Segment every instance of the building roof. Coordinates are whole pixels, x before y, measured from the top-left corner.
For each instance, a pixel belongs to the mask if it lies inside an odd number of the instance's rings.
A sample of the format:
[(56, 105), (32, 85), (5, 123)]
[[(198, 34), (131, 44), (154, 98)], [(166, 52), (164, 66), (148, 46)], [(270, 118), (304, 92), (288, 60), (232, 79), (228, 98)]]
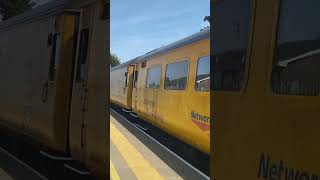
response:
[(131, 60), (116, 66), (111, 69), (111, 71), (122, 67), (127, 66), (130, 64), (134, 64), (138, 63), (142, 61), (146, 61), (151, 58), (159, 55), (164, 54), (168, 52), (188, 45), (193, 43), (210, 37), (210, 28), (208, 28), (196, 33), (186, 37), (182, 39), (172, 43), (165, 46), (151, 51), (145, 54), (135, 58)]

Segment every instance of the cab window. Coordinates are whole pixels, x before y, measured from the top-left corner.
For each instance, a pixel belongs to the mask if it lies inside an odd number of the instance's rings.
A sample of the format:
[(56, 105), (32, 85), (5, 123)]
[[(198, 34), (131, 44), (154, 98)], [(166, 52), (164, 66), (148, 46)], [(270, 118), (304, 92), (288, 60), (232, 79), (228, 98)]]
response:
[(165, 89), (168, 90), (183, 90), (186, 88), (188, 73), (188, 61), (180, 61), (182, 62), (178, 62), (172, 63), (167, 65), (166, 69), (165, 82)]
[(208, 56), (204, 57), (202, 57), (198, 60), (197, 71), (195, 86), (196, 91), (206, 92), (210, 91), (210, 57)]
[(308, 0), (301, 1), (299, 0), (282, 0), (280, 6), (277, 37), (276, 45), (274, 51), (274, 59), (272, 77), (272, 88), (274, 92), (282, 94), (302, 95), (311, 96), (315, 96), (320, 94), (320, 70), (319, 72), (320, 64), (320, 25), (318, 22), (320, 1)]
[(152, 68), (149, 68), (147, 71), (147, 84), (146, 82), (147, 88), (154, 89), (159, 89), (160, 85), (161, 71), (161, 67), (156, 67)]
[(247, 56), (250, 32), (251, 30), (252, 4), (252, 0), (221, 0), (213, 2), (213, 16), (211, 37), (213, 37), (211, 42), (212, 46), (211, 53), (213, 57), (211, 65), (213, 82), (212, 86), (213, 90), (232, 91), (239, 91), (244, 85), (244, 81), (245, 64), (247, 60)]

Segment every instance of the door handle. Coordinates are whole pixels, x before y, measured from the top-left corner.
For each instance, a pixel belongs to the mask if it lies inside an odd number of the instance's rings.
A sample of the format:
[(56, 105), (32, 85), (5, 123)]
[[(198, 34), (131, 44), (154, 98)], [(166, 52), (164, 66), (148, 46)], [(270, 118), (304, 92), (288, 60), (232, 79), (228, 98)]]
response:
[(48, 94), (48, 82), (44, 83), (42, 85), (41, 99), (44, 104), (47, 100)]

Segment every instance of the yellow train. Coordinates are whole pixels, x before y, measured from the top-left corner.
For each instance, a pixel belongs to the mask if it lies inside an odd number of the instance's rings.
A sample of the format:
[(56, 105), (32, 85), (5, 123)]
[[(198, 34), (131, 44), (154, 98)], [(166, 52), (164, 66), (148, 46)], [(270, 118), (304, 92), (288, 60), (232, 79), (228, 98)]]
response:
[(131, 110), (147, 121), (185, 142), (208, 154), (210, 153), (210, 55), (210, 30), (206, 29), (188, 37), (148, 53), (111, 69), (110, 77), (110, 98), (112, 102), (121, 106), (126, 109)]
[(241, 179), (249, 180), (253, 179), (264, 180), (270, 179), (285, 180), (311, 180), (320, 179), (320, 146), (319, 141), (320, 73), (319, 59), (320, 47), (320, 26), (318, 22), (320, 1), (306, 0), (302, 1), (296, 0), (217, 0), (212, 3), (213, 18), (212, 27), (212, 70), (214, 79), (212, 80), (213, 96), (212, 94), (214, 125), (214, 135), (211, 134), (212, 143), (211, 166), (211, 177), (218, 180)]
[(106, 102), (109, 89), (106, 83), (108, 75), (106, 70), (108, 66), (107, 55), (106, 51), (108, 42), (107, 38), (109, 22), (107, 1), (95, 0), (60, 0), (51, 2), (0, 23), (0, 80), (2, 84), (0, 88), (0, 126), (7, 128), (19, 136), (31, 142), (41, 148), (41, 154), (53, 159), (74, 159), (79, 160), (88, 166), (91, 172), (102, 179), (107, 179), (108, 166), (109, 162), (108, 157), (109, 151), (108, 142)]

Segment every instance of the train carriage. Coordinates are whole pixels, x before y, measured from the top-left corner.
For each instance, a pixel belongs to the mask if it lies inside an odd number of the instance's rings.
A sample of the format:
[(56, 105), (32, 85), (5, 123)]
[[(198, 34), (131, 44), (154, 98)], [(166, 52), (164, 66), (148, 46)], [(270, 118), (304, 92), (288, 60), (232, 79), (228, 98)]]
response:
[(209, 28), (195, 34), (161, 48), (157, 49), (111, 69), (111, 101), (127, 109), (131, 110), (143, 119), (164, 130), (170, 134), (208, 154), (210, 153), (210, 91), (210, 59), (209, 55), (210, 49), (210, 43)]
[(319, 78), (320, 26), (317, 22), (320, 12), (320, 1), (306, 0), (302, 1), (296, 0), (221, 0), (212, 2), (213, 24), (212, 44), (213, 97), (212, 95), (214, 123), (214, 135), (212, 135), (211, 178), (220, 180), (239, 179), (252, 179), (265, 180), (269, 179), (288, 180), (314, 180), (320, 178), (319, 154), (320, 148), (318, 141), (319, 129)]
[(41, 152), (51, 158), (58, 154), (78, 160), (87, 165), (92, 173), (104, 179), (107, 177), (107, 156), (108, 152), (107, 143), (107, 121), (106, 102), (108, 91), (106, 68), (107, 68), (107, 18), (107, 1), (91, 0), (58, 0), (53, 1), (22, 14), (0, 23), (0, 80), (2, 84), (0, 88), (0, 122), (2, 126), (7, 128), (18, 135), (25, 135), (26, 140), (30, 140), (41, 148)]

